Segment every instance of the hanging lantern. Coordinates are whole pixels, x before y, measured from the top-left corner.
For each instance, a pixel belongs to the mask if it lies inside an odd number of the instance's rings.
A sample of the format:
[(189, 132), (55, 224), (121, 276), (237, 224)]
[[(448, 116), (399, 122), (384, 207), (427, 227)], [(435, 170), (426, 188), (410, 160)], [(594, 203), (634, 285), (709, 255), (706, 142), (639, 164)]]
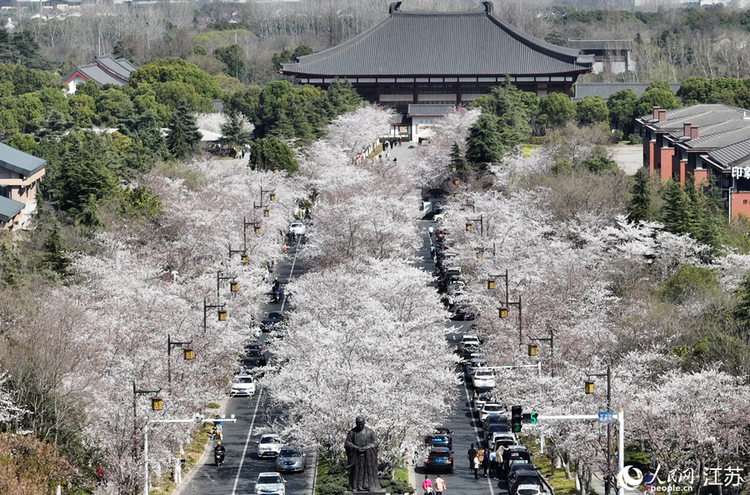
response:
[(243, 253), (241, 257), (241, 261), (243, 264), (247, 264), (249, 261), (249, 259), (248, 255)]
[(477, 258), (478, 260), (482, 260), (483, 258), (483, 250), (478, 250), (477, 253)]
[(190, 348), (185, 348), (184, 351), (184, 359), (187, 360), (192, 360), (194, 357), (194, 351)]
[(219, 309), (218, 312), (218, 321), (226, 321), (227, 317), (227, 311), (224, 309)]
[(270, 211), (267, 209), (265, 209), (263, 213), (263, 214), (265, 217), (269, 217), (270, 215)]
[(230, 291), (233, 292), (238, 292), (238, 282), (236, 281), (231, 281), (230, 284)]
[(594, 392), (594, 382), (589, 380), (585, 382), (585, 393), (588, 394), (593, 394)]
[(271, 192), (269, 197), (271, 201), (275, 201), (276, 199), (276, 197), (275, 192)]
[(508, 314), (508, 310), (506, 307), (503, 307), (499, 308), (499, 317), (502, 318), (507, 318)]
[(278, 173), (279, 170), (278, 167), (274, 167), (273, 172), (274, 174)]
[(457, 178), (456, 177), (453, 181), (454, 185), (458, 185), (460, 184), (460, 180)]
[(456, 191), (453, 195), (454, 198), (458, 198), (459, 197), (459, 193), (457, 192)]
[(472, 223), (466, 223), (466, 231), (472, 231), (473, 225)]
[(456, 172), (457, 170), (457, 168), (454, 164), (452, 167), (451, 165), (451, 170), (452, 172)]
[(157, 397), (152, 397), (151, 400), (152, 406), (152, 410), (157, 411), (159, 411), (163, 409), (163, 402), (161, 398)]
[(496, 281), (493, 279), (489, 279), (487, 282), (487, 288), (493, 290), (496, 288)]
[(255, 224), (254, 229), (255, 234), (259, 234), (261, 233), (261, 229), (260, 225), (256, 225)]
[(531, 356), (536, 356), (538, 353), (538, 346), (535, 344), (529, 344), (528, 347), (528, 355)]

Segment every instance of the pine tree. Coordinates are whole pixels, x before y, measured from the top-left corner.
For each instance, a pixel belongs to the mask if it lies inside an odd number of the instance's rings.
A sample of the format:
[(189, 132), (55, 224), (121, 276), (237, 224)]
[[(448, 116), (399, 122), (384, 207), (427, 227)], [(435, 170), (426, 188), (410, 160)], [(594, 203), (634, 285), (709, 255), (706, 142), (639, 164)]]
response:
[(497, 121), (499, 120), (495, 115), (487, 113), (483, 113), (474, 125), (470, 128), (467, 143), (468, 148), (466, 153), (466, 157), (470, 163), (483, 164), (497, 162), (502, 158), (503, 152), (503, 148), (499, 138)]
[(177, 108), (173, 113), (169, 125), (169, 129), (166, 140), (167, 147), (170, 153), (176, 158), (180, 159), (185, 157), (194, 151), (194, 147), (200, 142), (201, 135), (196, 126), (194, 117), (190, 112), (188, 105), (184, 100), (181, 100)]
[(66, 277), (71, 274), (69, 267), (73, 261), (65, 254), (65, 250), (59, 232), (59, 226), (56, 225), (46, 238), (43, 247), (43, 252), (41, 262), (42, 267), (56, 273), (61, 277)]
[(628, 213), (628, 220), (632, 223), (651, 220), (653, 217), (653, 212), (651, 208), (651, 198), (650, 175), (648, 169), (644, 168), (640, 168), (636, 173), (634, 177), (634, 183), (631, 192), (631, 198), (627, 209)]
[(662, 220), (666, 227), (666, 230), (675, 234), (683, 234), (690, 233), (693, 223), (691, 217), (691, 206), (686, 194), (677, 182), (671, 179), (665, 184), (663, 192), (664, 203), (661, 213)]
[(699, 234), (700, 226), (703, 222), (703, 216), (704, 200), (703, 196), (696, 188), (693, 175), (688, 175), (685, 181), (685, 186), (683, 187), (688, 203), (688, 220), (687, 229), (694, 239), (699, 239)]
[(458, 143), (454, 141), (451, 149), (450, 156), (450, 161), (451, 167), (456, 167), (456, 170), (460, 172), (465, 168), (466, 164), (462, 151)]
[(229, 115), (228, 121), (221, 125), (222, 139), (222, 143), (232, 146), (239, 146), (249, 142), (250, 138), (248, 133), (244, 131), (242, 119), (237, 113)]

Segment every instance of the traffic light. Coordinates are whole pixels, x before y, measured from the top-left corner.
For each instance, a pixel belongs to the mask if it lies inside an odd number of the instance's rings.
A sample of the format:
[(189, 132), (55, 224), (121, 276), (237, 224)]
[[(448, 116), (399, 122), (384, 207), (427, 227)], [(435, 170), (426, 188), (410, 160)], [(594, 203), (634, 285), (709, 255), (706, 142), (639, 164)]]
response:
[(536, 424), (537, 422), (537, 417), (538, 413), (526, 413), (522, 414), (522, 423), (529, 424)]
[(522, 410), (522, 406), (513, 405), (512, 408), (512, 418), (511, 416), (512, 432), (516, 433), (520, 432), (522, 428), (522, 421), (523, 415)]

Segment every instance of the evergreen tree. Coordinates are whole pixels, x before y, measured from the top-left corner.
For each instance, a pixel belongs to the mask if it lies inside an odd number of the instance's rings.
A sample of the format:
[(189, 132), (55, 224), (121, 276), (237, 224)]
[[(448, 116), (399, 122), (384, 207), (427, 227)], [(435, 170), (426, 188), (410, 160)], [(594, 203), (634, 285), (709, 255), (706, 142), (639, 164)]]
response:
[(704, 197), (696, 188), (693, 174), (688, 174), (683, 189), (687, 198), (689, 215), (689, 219), (688, 232), (698, 241), (700, 226), (703, 222)]
[(65, 250), (59, 232), (59, 227), (57, 224), (52, 231), (46, 237), (43, 247), (43, 252), (40, 264), (42, 268), (53, 272), (62, 278), (68, 277), (71, 273), (69, 268), (73, 261), (65, 254)]
[(243, 121), (238, 114), (231, 114), (228, 119), (221, 127), (221, 131), (223, 135), (222, 139), (222, 143), (232, 146), (240, 146), (250, 141), (249, 134), (243, 129)]
[(691, 232), (691, 228), (693, 223), (691, 217), (692, 212), (690, 203), (686, 194), (677, 182), (671, 179), (666, 182), (663, 192), (663, 197), (664, 203), (661, 213), (662, 220), (665, 225), (667, 231), (676, 234), (685, 234)]
[(651, 198), (650, 175), (648, 169), (644, 168), (640, 168), (636, 173), (634, 177), (634, 183), (631, 192), (631, 198), (627, 209), (628, 213), (628, 219), (631, 223), (635, 223), (643, 221), (648, 221), (653, 219), (653, 212), (651, 208)]
[(11, 287), (18, 287), (21, 280), (20, 271), (21, 265), (21, 261), (19, 257), (12, 247), (4, 243), (0, 245), (0, 282), (5, 285)]
[(172, 156), (178, 159), (184, 158), (194, 151), (194, 147), (200, 142), (201, 135), (196, 126), (194, 117), (190, 112), (186, 103), (181, 101), (170, 120), (166, 141), (167, 147)]
[(457, 142), (454, 141), (451, 150), (450, 157), (450, 161), (451, 167), (456, 167), (457, 171), (463, 171), (466, 165), (466, 163), (461, 149)]
[(253, 142), (249, 159), (249, 165), (251, 164), (257, 169), (267, 170), (275, 168), (292, 173), (297, 172), (299, 168), (292, 151), (285, 143), (273, 136), (257, 139)]
[(466, 157), (469, 162), (477, 164), (483, 164), (497, 162), (503, 157), (503, 149), (498, 131), (498, 117), (490, 113), (483, 113), (474, 125), (470, 128), (467, 140), (467, 146)]

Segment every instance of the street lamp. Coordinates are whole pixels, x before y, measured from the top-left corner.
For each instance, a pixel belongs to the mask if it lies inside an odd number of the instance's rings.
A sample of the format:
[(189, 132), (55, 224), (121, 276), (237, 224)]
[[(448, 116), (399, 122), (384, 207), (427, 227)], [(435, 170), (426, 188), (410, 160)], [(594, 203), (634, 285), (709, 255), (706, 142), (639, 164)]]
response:
[[(161, 389), (157, 390), (143, 390), (137, 389), (135, 381), (132, 382), (133, 387), (133, 391), (134, 429), (134, 442), (137, 435), (137, 403), (136, 399), (138, 395), (145, 394), (156, 394), (160, 393)], [(161, 398), (155, 395), (151, 399), (151, 406), (152, 410), (158, 411), (163, 409), (163, 403)], [(137, 442), (136, 447), (137, 449)]]
[[(550, 337), (546, 338), (532, 337), (531, 340), (534, 341), (549, 342), (550, 346), (551, 358), (555, 357), (554, 356), (554, 333), (552, 329), (550, 329)], [(528, 344), (528, 356), (534, 356), (538, 354), (538, 345), (531, 343), (533, 344)]]
[(479, 218), (471, 219), (467, 219), (466, 227), (466, 231), (472, 231), (473, 229), (473, 223), (477, 222), (477, 220), (480, 224), (480, 235), (483, 235), (483, 215), (479, 215), (481, 216)]
[(232, 275), (223, 277), (221, 275), (222, 271), (218, 270), (217, 273), (217, 288), (216, 292), (217, 294), (217, 301), (221, 300), (220, 299), (220, 280), (230, 280), (230, 291), (234, 293), (238, 292), (238, 283), (236, 279), (236, 276)]
[(517, 302), (513, 302), (509, 300), (509, 288), (508, 286), (509, 282), (508, 271), (506, 268), (504, 276), (503, 274), (495, 275), (490, 275), (488, 282), (488, 289), (495, 289), (495, 279), (500, 278), (505, 278), (505, 302), (501, 301), (501, 305), (498, 311), (498, 316), (501, 318), (508, 318), (508, 310), (510, 306), (518, 306), (518, 321), (519, 345), (523, 345), (522, 334), (522, 302), (520, 294)]
[[(493, 243), (492, 249), (488, 248), (480, 247), (479, 248), (475, 248), (477, 253), (477, 258), (481, 261), (484, 257), (485, 252), (491, 252), (494, 258), (495, 256), (495, 244)], [(489, 285), (489, 279), (488, 281), (488, 288), (490, 289), (494, 289), (494, 282), (493, 280), (493, 285), (491, 288)]]
[(472, 211), (475, 211), (475, 205), (467, 200), (461, 207), (460, 211), (461, 213), (465, 213), (467, 207), (471, 207)]
[[(168, 333), (168, 380), (170, 395), (171, 393), (171, 351), (173, 347), (178, 346), (182, 346), (184, 345), (189, 346), (193, 341), (183, 342), (171, 341), (171, 337)], [(183, 350), (183, 354), (184, 360), (191, 360), (195, 357), (192, 349), (186, 346)]]
[[(591, 377), (606, 377), (607, 381), (607, 412), (611, 412), (611, 380), (612, 376), (611, 371), (611, 367), (608, 363), (606, 373), (586, 373), (589, 379), (585, 381), (585, 394), (594, 394), (594, 382)], [(605, 481), (605, 495), (609, 495), (611, 487), (613, 475), (611, 454), (612, 452), (612, 444), (611, 423), (607, 423), (607, 450), (606, 454), (607, 462), (607, 478)]]
[(211, 305), (207, 304), (206, 298), (204, 298), (204, 317), (203, 328), (205, 334), (207, 327), (207, 313), (208, 309), (218, 309), (218, 321), (226, 321), (227, 317), (227, 312), (225, 308), (226, 302), (221, 304)]

